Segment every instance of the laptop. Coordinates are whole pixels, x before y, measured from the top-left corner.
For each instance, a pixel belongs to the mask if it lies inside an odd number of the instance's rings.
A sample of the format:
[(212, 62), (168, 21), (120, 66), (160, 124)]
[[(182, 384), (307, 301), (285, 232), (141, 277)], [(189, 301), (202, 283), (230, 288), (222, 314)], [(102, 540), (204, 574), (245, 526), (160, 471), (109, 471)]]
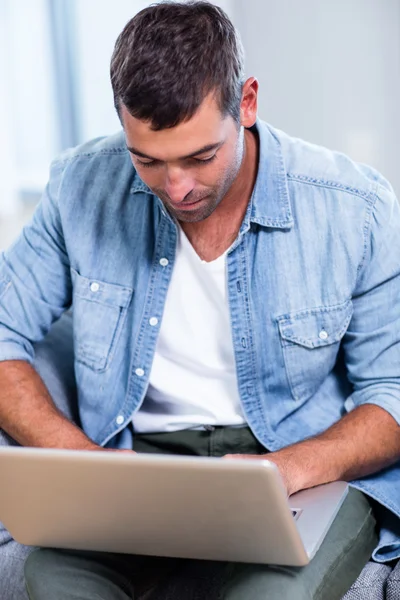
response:
[(297, 566), (306, 565), (314, 556), (328, 531), (346, 496), (348, 488), (345, 482), (336, 482), (299, 492), (288, 498), (278, 469), (272, 462), (262, 459), (230, 459), (144, 454), (9, 447), (0, 449), (0, 519), (18, 542), (34, 546), (89, 550), (158, 556)]

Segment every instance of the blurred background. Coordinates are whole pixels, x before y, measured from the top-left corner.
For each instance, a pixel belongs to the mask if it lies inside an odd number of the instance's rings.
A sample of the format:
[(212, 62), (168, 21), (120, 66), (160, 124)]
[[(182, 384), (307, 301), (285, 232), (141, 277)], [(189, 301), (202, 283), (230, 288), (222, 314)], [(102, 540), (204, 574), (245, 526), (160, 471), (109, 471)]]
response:
[[(246, 71), (260, 80), (260, 117), (292, 135), (345, 152), (356, 160), (373, 165), (387, 177), (400, 196), (399, 140), (400, 134), (400, 0), (215, 0), (232, 18), (241, 34), (246, 53)], [(151, 3), (140, 0), (0, 0), (0, 250), (9, 244), (32, 213), (46, 183), (50, 161), (62, 150), (91, 138), (116, 132), (120, 126), (114, 110), (109, 75), (109, 62), (116, 38), (127, 21), (138, 11)]]

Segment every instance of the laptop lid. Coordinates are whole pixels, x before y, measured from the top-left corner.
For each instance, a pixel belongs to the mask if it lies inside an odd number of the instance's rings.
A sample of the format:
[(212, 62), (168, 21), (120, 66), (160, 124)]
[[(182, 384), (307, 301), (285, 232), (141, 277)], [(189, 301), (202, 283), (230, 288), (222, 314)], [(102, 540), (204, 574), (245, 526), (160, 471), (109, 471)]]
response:
[(0, 476), (2, 483), (0, 498), (0, 519), (18, 542), (29, 545), (189, 558), (300, 566), (308, 563), (309, 557), (301, 538), (297, 523), (292, 514), (278, 469), (271, 461), (257, 459), (249, 460), (155, 455), (24, 448), (0, 448)]

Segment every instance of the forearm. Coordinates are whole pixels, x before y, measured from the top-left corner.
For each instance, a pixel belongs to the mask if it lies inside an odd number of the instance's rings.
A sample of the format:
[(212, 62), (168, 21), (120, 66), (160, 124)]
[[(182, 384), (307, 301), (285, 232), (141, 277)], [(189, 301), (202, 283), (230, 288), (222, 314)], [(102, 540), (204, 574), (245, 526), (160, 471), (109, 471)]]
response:
[(77, 427), (70, 422), (55, 406), (42, 380), (33, 367), (23, 361), (6, 361), (0, 363), (0, 427), (19, 443), (25, 446), (47, 447), (77, 449), (92, 449), (97, 446)]
[(350, 481), (378, 471), (400, 460), (400, 428), (390, 414), (382, 408), (371, 404), (367, 404), (356, 408), (331, 427), (325, 432), (315, 437), (285, 448), (270, 455), (271, 459), (277, 463), (287, 485), (289, 493), (337, 480)]

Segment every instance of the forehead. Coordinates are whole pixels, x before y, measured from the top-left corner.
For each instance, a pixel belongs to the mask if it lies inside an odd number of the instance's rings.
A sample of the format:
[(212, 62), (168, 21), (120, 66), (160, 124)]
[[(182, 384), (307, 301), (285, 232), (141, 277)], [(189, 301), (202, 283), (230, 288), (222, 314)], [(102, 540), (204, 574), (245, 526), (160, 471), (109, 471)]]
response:
[(125, 107), (121, 107), (121, 117), (125, 133), (127, 145), (132, 146), (144, 154), (166, 160), (179, 156), (188, 155), (205, 146), (222, 142), (227, 138), (234, 122), (232, 118), (223, 116), (214, 97), (210, 95), (206, 97), (196, 113), (187, 121), (183, 122), (172, 128), (155, 131), (151, 129), (151, 124), (131, 116)]

